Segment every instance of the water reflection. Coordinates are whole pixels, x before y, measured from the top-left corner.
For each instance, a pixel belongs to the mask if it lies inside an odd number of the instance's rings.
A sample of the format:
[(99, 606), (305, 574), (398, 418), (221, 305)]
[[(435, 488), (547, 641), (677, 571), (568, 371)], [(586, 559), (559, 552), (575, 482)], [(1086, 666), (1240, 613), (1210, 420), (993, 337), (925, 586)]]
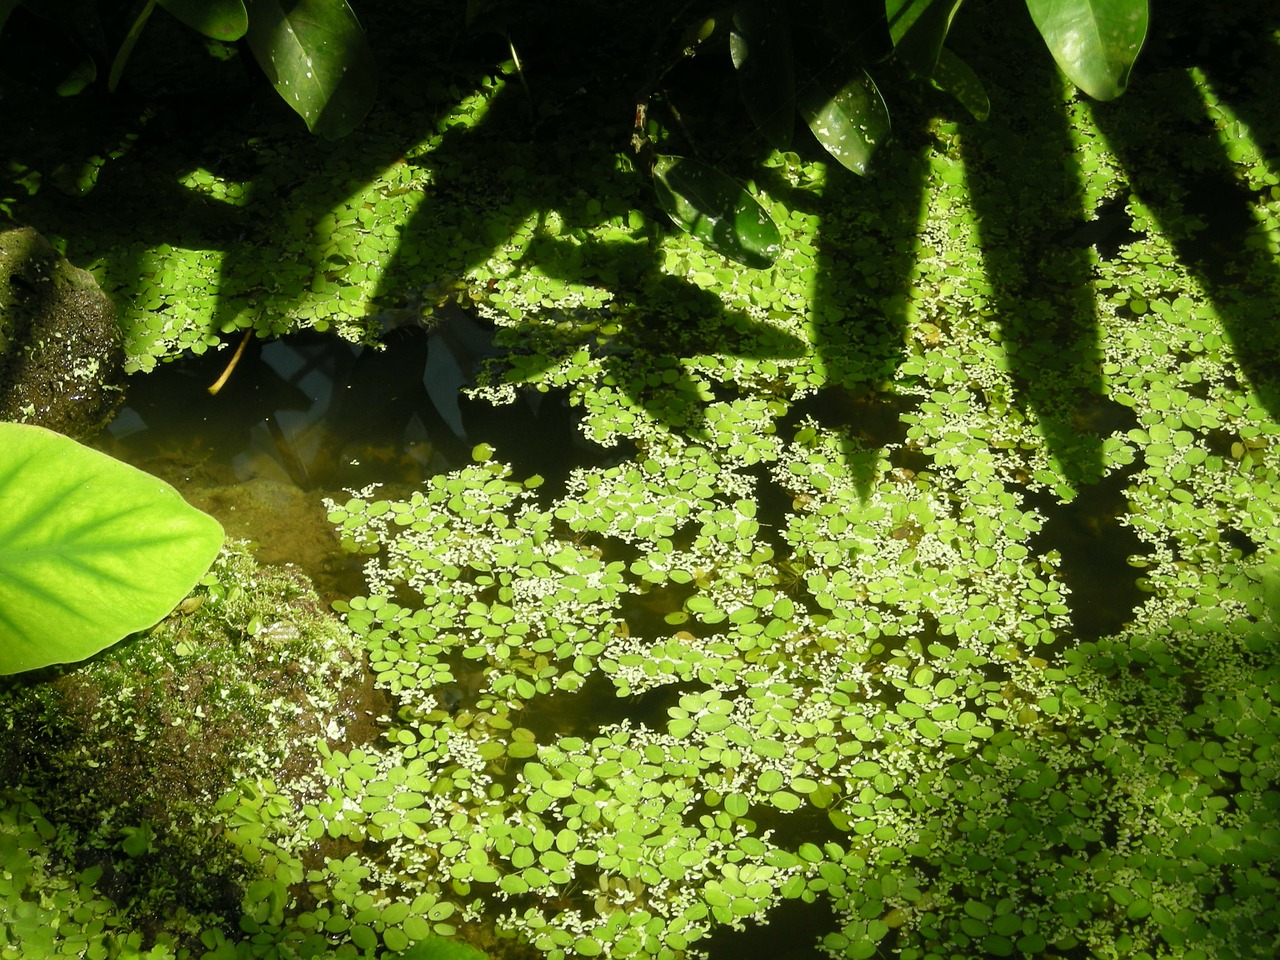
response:
[(231, 536), (255, 542), (261, 563), (294, 563), (314, 580), (321, 594), (332, 599), (365, 592), (357, 560), (342, 554), (321, 502), (324, 496), (344, 501), (350, 492), (377, 483), (380, 497), (403, 500), (428, 477), (470, 463), (473, 445), (487, 442), (521, 479), (536, 474), (545, 479), (537, 494), (548, 501), (561, 493), (572, 468), (617, 463), (635, 451), (631, 443), (605, 448), (584, 439), (566, 391), (522, 390), (516, 402), (501, 407), (463, 395), (484, 362), (499, 355), (491, 325), (455, 306), (445, 305), (424, 322), (415, 310), (394, 311), (379, 316), (384, 332), (381, 346), (354, 345), (331, 334), (309, 331), (268, 342), (252, 341), (217, 396), (208, 393), (231, 359), (231, 351), (184, 357), (130, 381), (126, 405), (94, 445), (175, 485), (192, 504), (218, 517)]
[(402, 495), (431, 475), (467, 462), (472, 444), (458, 396), (485, 357), (493, 354), (492, 331), (459, 309), (429, 331), (417, 324), (389, 332), (382, 348), (352, 344), (330, 334), (306, 332), (269, 342), (251, 341), (231, 377), (215, 397), (208, 390), (230, 361), (230, 351), (185, 357), (131, 381), (126, 404), (95, 445), (172, 483), (195, 505), (219, 517), (231, 536), (254, 540), (262, 562), (299, 564), (329, 595), (361, 592), (362, 584), (341, 554), (323, 511), (322, 496), (346, 497), (344, 492), (377, 483), (388, 497)]

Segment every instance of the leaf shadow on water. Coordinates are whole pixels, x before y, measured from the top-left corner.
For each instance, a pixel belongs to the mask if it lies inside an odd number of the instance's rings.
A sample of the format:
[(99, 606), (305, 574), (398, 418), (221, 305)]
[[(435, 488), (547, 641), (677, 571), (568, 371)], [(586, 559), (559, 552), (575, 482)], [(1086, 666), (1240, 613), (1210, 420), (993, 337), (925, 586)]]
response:
[[(582, 349), (602, 361), (604, 372), (599, 384), (617, 390), (665, 427), (696, 440), (706, 440), (700, 385), (685, 368), (681, 358), (710, 353), (761, 359), (802, 356), (806, 348), (797, 338), (726, 307), (715, 294), (663, 272), (658, 234), (651, 220), (625, 240), (581, 240), (580, 232), (600, 225), (614, 210), (586, 211), (578, 196), (553, 197), (499, 186), (499, 199), (471, 209), (457, 201), (478, 189), (471, 159), (477, 151), (506, 158), (507, 170), (520, 169), (519, 180), (562, 185), (569, 155), (543, 142), (521, 142), (508, 123), (519, 102), (519, 91), (509, 88), (496, 95), (485, 118), (471, 128), (452, 127), (431, 152), (415, 162), (433, 170), (433, 193), (405, 227), (379, 288), (378, 298), (391, 301), (426, 278), (460, 276), (483, 264), (497, 247), (510, 243), (534, 224), (528, 250), (517, 263), (517, 275), (556, 286), (587, 284), (617, 296), (625, 308), (524, 310), (520, 319), (500, 330), (499, 342), (508, 352), (495, 361), (509, 373), (518, 365), (517, 379), (533, 380)], [(615, 195), (643, 207), (651, 204), (634, 196), (635, 184), (630, 175), (620, 176), (605, 144), (595, 144), (594, 154), (572, 158), (586, 178), (613, 184)], [(465, 244), (459, 257), (459, 237), (485, 236), (485, 244)], [(482, 187), (492, 194), (492, 181)]]
[[(1176, 32), (1158, 36), (1149, 53), (1152, 65), (1160, 67), (1159, 82), (1112, 103), (1090, 105), (1093, 119), (1129, 174), (1131, 192), (1152, 210), (1162, 234), (1169, 239), (1181, 263), (1196, 277), (1219, 315), (1233, 347), (1234, 358), (1271, 418), (1280, 418), (1280, 280), (1280, 266), (1252, 209), (1260, 199), (1240, 178), (1234, 158), (1224, 142), (1207, 151), (1202, 144), (1219, 140), (1211, 114), (1224, 113), (1241, 124), (1234, 136), (1248, 137), (1271, 171), (1280, 163), (1280, 127), (1268, 78), (1280, 71), (1280, 53), (1273, 39), (1280, 20), (1272, 6), (1263, 17), (1251, 10), (1236, 10), (1226, 17), (1199, 4), (1185, 4), (1170, 13), (1168, 22), (1177, 24)], [(1175, 126), (1154, 128), (1153, 100), (1177, 105)], [(1203, 74), (1204, 82), (1194, 80), (1193, 69)], [(1153, 154), (1151, 143), (1161, 143), (1162, 150)]]
[[(1172, 947), (1198, 947), (1207, 955), (1265, 959), (1274, 955), (1274, 910), (1246, 906), (1252, 896), (1274, 903), (1274, 870), (1280, 859), (1280, 815), (1273, 801), (1258, 802), (1271, 783), (1257, 766), (1280, 727), (1264, 693), (1280, 668), (1280, 571), (1271, 567), (1248, 572), (1246, 584), (1233, 593), (1233, 611), (1203, 605), (1184, 616), (1137, 623), (1123, 633), (1085, 643), (1066, 660), (1074, 690), (1085, 691), (1086, 708), (1073, 723), (1047, 713), (1005, 738), (996, 754), (977, 753), (958, 765), (956, 781), (982, 782), (997, 789), (965, 813), (967, 839), (931, 864), (942, 882), (953, 881), (965, 894), (981, 899), (986, 885), (1010, 883), (1061, 914), (1156, 917), (1162, 939)], [(1065, 865), (1049, 884), (1016, 878), (1029, 865), (1049, 858)], [(1121, 715), (1139, 737), (1115, 737), (1106, 718)], [(1002, 778), (989, 761), (994, 754), (1017, 760)], [(1069, 760), (1061, 745), (1093, 749)], [(1086, 956), (1083, 937), (1075, 949)]]
[[(679, 358), (706, 351), (765, 359), (815, 352), (840, 390), (866, 391), (889, 379), (903, 360), (918, 213), (927, 177), (928, 134), (904, 121), (871, 180), (857, 180), (836, 167), (817, 198), (765, 171), (761, 180), (790, 206), (820, 216), (810, 345), (725, 309), (711, 293), (662, 273), (653, 219), (624, 240), (578, 243), (561, 235), (597, 226), (622, 211), (609, 202), (656, 211), (636, 176), (613, 169), (613, 152), (628, 132), (616, 124), (622, 84), (592, 102), (567, 86), (566, 44), (529, 42), (530, 76), (546, 70), (538, 102), (550, 110), (529, 133), (527, 92), (513, 82), (495, 96), (479, 121), (448, 127), (432, 151), (411, 162), (431, 167), (437, 182), (396, 242), (377, 296), (389, 307), (475, 267), (532, 223), (535, 235), (518, 267), (562, 283), (591, 283), (642, 303), (636, 314), (614, 318), (621, 331), (602, 338), (596, 319), (558, 310), (529, 316), (501, 334), (505, 346), (531, 363), (521, 371), (532, 378), (543, 370), (525, 347), (551, 335), (561, 343), (543, 362), (557, 362), (581, 347), (605, 357), (606, 378), (656, 419), (693, 439), (705, 439), (698, 389)], [(198, 108), (198, 92), (169, 96), (144, 127), (131, 157), (107, 166), (98, 187), (79, 202), (54, 199), (55, 220), (72, 212), (92, 229), (131, 241), (106, 252), (108, 269), (129, 282), (155, 269), (139, 248), (161, 244), (223, 252), (219, 292), (193, 292), (214, 300), (209, 336), (251, 325), (263, 336), (278, 328), (277, 318), (246, 315), (246, 299), (265, 283), (277, 299), (299, 298), (324, 264), (321, 222), (343, 207), (351, 193), (403, 159), (385, 132), (395, 113), (427, 118), (432, 108), (411, 83), (390, 84), (368, 130), (338, 143), (307, 142), (300, 153), (276, 140), (294, 119), (263, 85), (241, 81), (240, 91), (274, 130), (265, 151), (223, 99)], [(1078, 411), (1101, 396), (1097, 321), (1089, 299), (1086, 251), (1053, 241), (1087, 218), (1075, 151), (1065, 135), (1063, 108), (1041, 98), (1010, 117), (1006, 101), (985, 125), (962, 122), (981, 240), (1019, 399), (1035, 413), (1051, 452), (1075, 485), (1101, 477), (1101, 439), (1079, 426)], [(1197, 204), (1195, 187), (1231, 182), (1223, 165), (1200, 183), (1185, 175), (1170, 189), (1168, 173), (1140, 152), (1152, 137), (1132, 137), (1141, 84), (1126, 99), (1094, 108), (1095, 118), (1127, 166), (1135, 187), (1162, 217), (1183, 259), (1203, 281), (1227, 322), (1242, 365), (1274, 414), (1277, 402), (1267, 386), (1277, 347), (1265, 317), (1275, 298), (1234, 296), (1234, 249), (1250, 218), (1238, 191), (1200, 211), (1226, 235), (1209, 250), (1189, 232), (1179, 203)], [(213, 158), (211, 165), (241, 179), (246, 194), (238, 204), (213, 201), (175, 184), (182, 164), (143, 185), (133, 168), (165, 156), (166, 143), (191, 134)], [(1021, 56), (989, 65), (994, 91), (1057, 87), (1029, 23), (1013, 18), (981, 39), (1002, 49), (1031, 49), (1035, 80), (1029, 84)], [(614, 119), (606, 141), (569, 148), (566, 106)], [(252, 238), (283, 230), (311, 252), (301, 261), (264, 265)], [(611, 183), (612, 196), (594, 208), (566, 190), (559, 199), (523, 188), (526, 183)], [(453, 35), (438, 43), (457, 59), (434, 66), (446, 72), (494, 53), (495, 47)], [(612, 68), (619, 77), (642, 70), (644, 42), (618, 44), (608, 49), (627, 52)], [(1243, 98), (1237, 108), (1269, 144), (1277, 138), (1264, 113)], [(864, 497), (874, 478), (875, 458), (852, 458), (848, 464)], [(1247, 266), (1262, 287), (1277, 285), (1266, 256), (1245, 252)], [(838, 235), (823, 213), (852, 207), (866, 212)], [(666, 378), (650, 384), (633, 361), (649, 355)], [(1196, 101), (1197, 90), (1185, 79), (1172, 95)], [(974, 43), (965, 18), (959, 18), (958, 42)], [(488, 154), (493, 167), (478, 176), (473, 159)], [(565, 226), (549, 227), (552, 211)]]
[(965, 123), (965, 168), (974, 206), (975, 224), (1013, 381), (1015, 401), (1033, 413), (1049, 451), (1074, 487), (1100, 479), (1104, 472), (1101, 436), (1077, 430), (1077, 411), (1102, 397), (1100, 332), (1090, 283), (1090, 265), (1086, 249), (1054, 245), (1052, 240), (1089, 219), (1079, 154), (1069, 136), (1067, 106), (1061, 101), (1055, 64), (1037, 48), (1038, 39), (1028, 17), (987, 18), (981, 42), (991, 48), (1032, 52), (989, 63), (986, 77), (997, 97), (1006, 89), (1024, 91), (1015, 101), (1010, 97), (984, 124)]

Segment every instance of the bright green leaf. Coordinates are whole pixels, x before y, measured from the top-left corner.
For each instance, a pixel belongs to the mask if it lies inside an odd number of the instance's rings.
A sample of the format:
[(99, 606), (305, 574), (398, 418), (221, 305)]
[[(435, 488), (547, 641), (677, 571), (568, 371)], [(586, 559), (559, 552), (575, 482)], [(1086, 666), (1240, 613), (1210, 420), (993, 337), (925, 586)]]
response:
[(224, 539), (219, 522), (188, 505), (171, 485), (49, 430), (27, 425), (0, 423), (0, 674), (16, 673), (55, 663), (80, 661), (134, 632), (152, 626), (172, 610), (210, 566)]
[(305, 120), (310, 130), (332, 140), (344, 136), (357, 126), (373, 104), (377, 85), (374, 58), (363, 31), (345, 0), (299, 0), (286, 10), (279, 0), (250, 0), (248, 42), (260, 66), (285, 102)]
[(1125, 90), (1131, 69), (1144, 43), (1148, 24), (1148, 6), (1146, 0), (1027, 0), (1028, 10), (1058, 65), (1073, 83), (1091, 97), (1105, 101), (1118, 97)]
[(865, 175), (874, 151), (889, 136), (890, 124), (888, 110), (878, 89), (869, 74), (860, 70), (857, 76), (833, 92), (817, 84), (810, 86), (800, 98), (799, 108), (814, 135), (826, 150), (846, 168), (860, 175)]

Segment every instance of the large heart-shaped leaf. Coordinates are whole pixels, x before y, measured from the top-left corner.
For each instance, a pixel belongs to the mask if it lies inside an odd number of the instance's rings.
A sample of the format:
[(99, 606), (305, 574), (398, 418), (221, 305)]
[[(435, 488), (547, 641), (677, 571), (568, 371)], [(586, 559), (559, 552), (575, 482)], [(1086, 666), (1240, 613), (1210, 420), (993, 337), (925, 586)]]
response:
[(1105, 101), (1118, 97), (1126, 88), (1131, 69), (1144, 43), (1148, 24), (1148, 0), (1027, 0), (1027, 6), (1036, 25), (1058, 65), (1073, 83), (1091, 97)]
[(885, 9), (895, 54), (912, 72), (922, 77), (932, 76), (949, 29), (962, 0), (885, 0)]
[(784, 0), (740, 0), (734, 7), (730, 37), (730, 49), (743, 101), (752, 120), (770, 145), (780, 150), (789, 149), (793, 132), (795, 108), (795, 87), (789, 21)]
[(817, 82), (810, 85), (800, 99), (799, 110), (817, 139), (826, 150), (845, 167), (860, 175), (866, 173), (874, 151), (890, 134), (890, 123), (888, 110), (878, 89), (869, 74), (861, 69), (856, 77), (832, 92)]
[(131, 633), (152, 626), (172, 610), (210, 566), (223, 540), (223, 530), (216, 520), (188, 505), (173, 487), (156, 478), (58, 434), (30, 425), (0, 423), (0, 675), (86, 658)]
[(695, 160), (665, 155), (657, 158), (654, 168), (655, 187), (659, 203), (677, 225), (726, 257), (754, 268), (768, 267), (775, 261), (781, 246), (781, 238), (777, 227), (767, 212), (740, 184), (714, 168)]
[(303, 118), (311, 131), (331, 139), (342, 137), (355, 128), (368, 112), (377, 93), (376, 70), (373, 55), (361, 26), (345, 0), (298, 0), (284, 7), (279, 0), (249, 0), (248, 42), (261, 68), (285, 102)]
[(210, 38), (227, 42), (235, 41), (245, 36), (248, 29), (248, 14), (243, 0), (158, 0), (159, 5), (185, 24)]

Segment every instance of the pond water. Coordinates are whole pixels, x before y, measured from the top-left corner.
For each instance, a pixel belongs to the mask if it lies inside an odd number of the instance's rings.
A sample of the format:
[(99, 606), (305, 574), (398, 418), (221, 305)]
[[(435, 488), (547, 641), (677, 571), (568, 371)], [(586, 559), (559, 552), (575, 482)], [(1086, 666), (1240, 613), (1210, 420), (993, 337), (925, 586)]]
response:
[[(376, 484), (382, 497), (408, 496), (425, 478), (470, 463), (474, 445), (488, 443), (522, 474), (543, 476), (545, 496), (560, 489), (571, 468), (615, 461), (620, 455), (584, 440), (576, 428), (576, 416), (562, 391), (524, 391), (515, 403), (497, 406), (462, 394), (483, 359), (495, 355), (491, 329), (479, 319), (456, 310), (428, 330), (415, 322), (388, 330), (377, 345), (356, 345), (331, 334), (309, 331), (270, 341), (248, 339), (233, 366), (234, 349), (185, 356), (129, 381), (126, 403), (95, 444), (100, 449), (168, 481), (194, 505), (218, 517), (231, 537), (250, 540), (261, 563), (292, 563), (304, 571), (328, 600), (345, 599), (365, 591), (358, 560), (343, 555), (321, 501), (327, 496), (344, 501), (350, 493)], [(214, 394), (209, 390), (231, 366), (224, 385)]]

